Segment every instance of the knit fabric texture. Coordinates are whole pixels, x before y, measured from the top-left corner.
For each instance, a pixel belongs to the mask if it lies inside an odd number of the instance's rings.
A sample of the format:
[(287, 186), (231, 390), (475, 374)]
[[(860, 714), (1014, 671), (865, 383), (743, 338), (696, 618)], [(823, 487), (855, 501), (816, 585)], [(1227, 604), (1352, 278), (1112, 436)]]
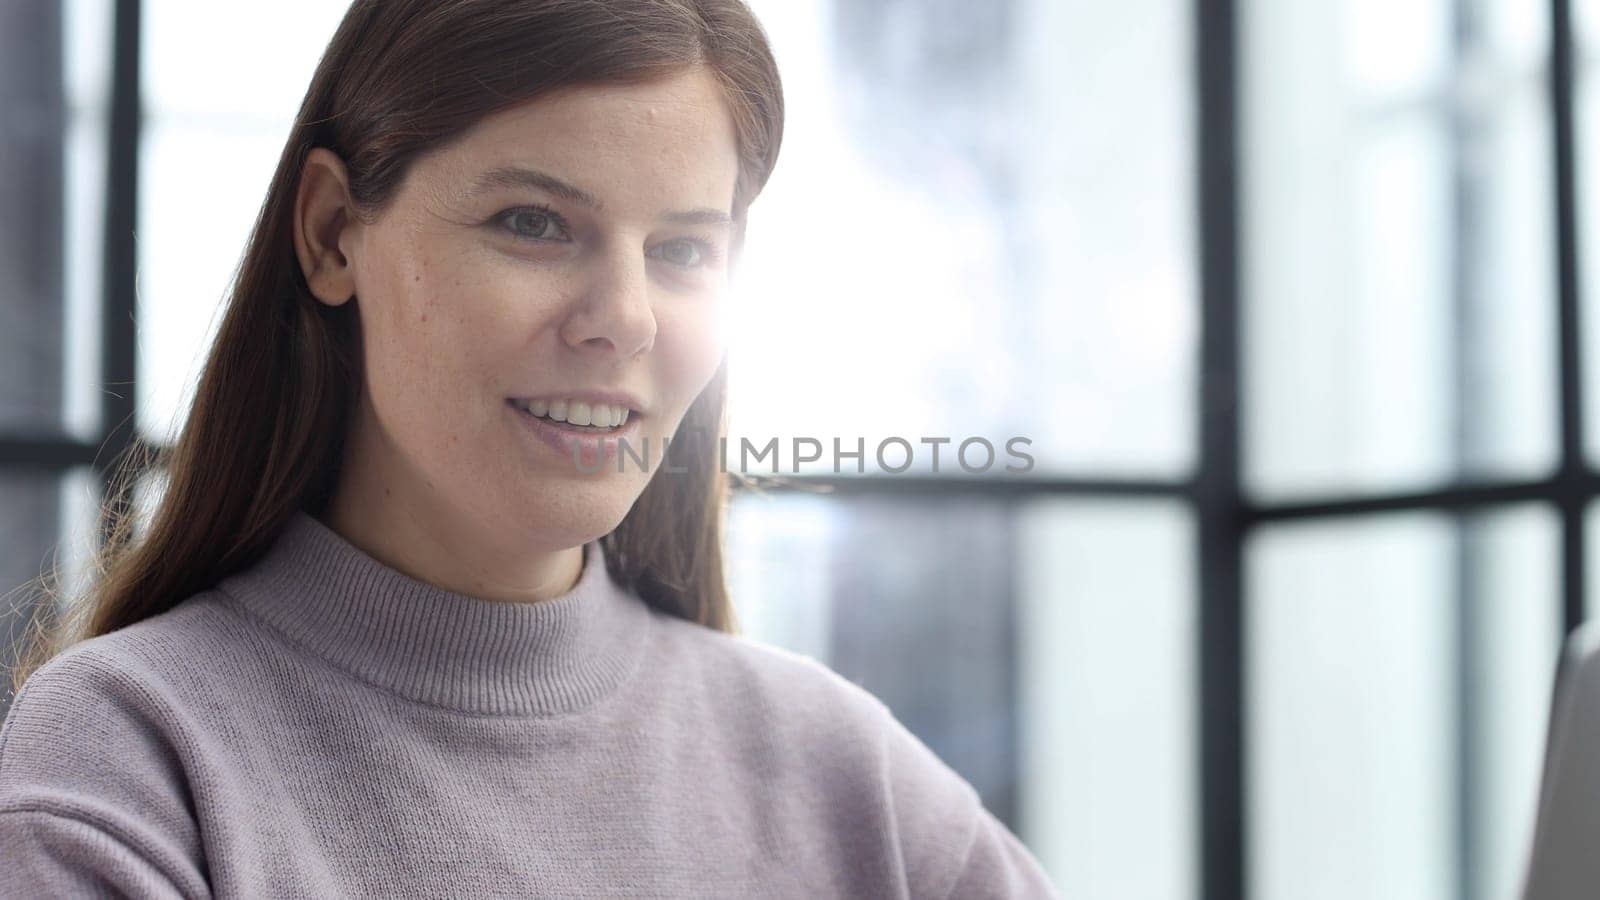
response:
[(981, 805), (978, 794), (869, 693), (808, 657), (699, 626), (653, 609), (610, 578), (599, 541), (586, 544), (580, 581), (560, 598), (528, 603), (490, 601), (442, 589), (390, 568), (300, 511), (256, 564), (152, 618), (72, 646), (28, 678), (0, 730), (0, 897), (729, 898), (1027, 898), (1056, 896), (1036, 858)]

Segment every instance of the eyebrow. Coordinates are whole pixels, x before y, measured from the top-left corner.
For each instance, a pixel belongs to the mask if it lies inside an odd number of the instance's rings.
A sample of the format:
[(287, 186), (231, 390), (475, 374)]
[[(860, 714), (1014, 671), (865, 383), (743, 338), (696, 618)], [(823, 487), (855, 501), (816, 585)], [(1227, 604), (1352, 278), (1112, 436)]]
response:
[[(521, 166), (506, 166), (491, 170), (479, 176), (467, 189), (465, 197), (470, 200), (496, 188), (507, 187), (530, 187), (539, 189), (599, 212), (604, 210), (604, 204), (591, 193), (544, 172)], [(670, 211), (660, 216), (661, 221), (683, 225), (731, 225), (733, 219), (728, 212), (706, 207)]]

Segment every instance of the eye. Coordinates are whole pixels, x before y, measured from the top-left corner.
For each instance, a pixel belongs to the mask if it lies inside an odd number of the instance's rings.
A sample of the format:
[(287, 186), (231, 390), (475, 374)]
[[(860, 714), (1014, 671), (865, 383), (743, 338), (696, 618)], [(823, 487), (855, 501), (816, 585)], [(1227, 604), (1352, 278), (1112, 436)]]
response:
[(684, 268), (693, 268), (715, 260), (716, 251), (706, 242), (689, 239), (679, 239), (658, 245), (652, 254), (674, 265)]
[(570, 240), (565, 222), (559, 214), (543, 206), (510, 208), (496, 217), (518, 238), (533, 241), (561, 241)]

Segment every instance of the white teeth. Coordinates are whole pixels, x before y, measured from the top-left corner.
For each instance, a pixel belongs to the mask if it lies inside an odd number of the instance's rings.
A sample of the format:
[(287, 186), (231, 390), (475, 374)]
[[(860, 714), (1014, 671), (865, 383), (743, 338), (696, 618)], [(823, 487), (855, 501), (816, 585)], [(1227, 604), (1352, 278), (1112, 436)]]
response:
[(555, 401), (532, 400), (518, 404), (533, 415), (577, 426), (607, 428), (617, 428), (627, 422), (631, 410), (623, 406), (599, 403), (591, 405), (582, 401), (559, 400)]

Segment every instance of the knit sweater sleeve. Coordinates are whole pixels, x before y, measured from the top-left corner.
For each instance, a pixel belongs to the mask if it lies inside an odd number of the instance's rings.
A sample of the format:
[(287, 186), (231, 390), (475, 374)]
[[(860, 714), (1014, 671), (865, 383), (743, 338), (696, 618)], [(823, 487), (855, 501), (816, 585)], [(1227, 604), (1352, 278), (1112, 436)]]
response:
[(952, 898), (1055, 898), (1059, 896), (1036, 860), (1012, 833), (987, 810), (980, 809), (974, 824), (972, 838), (966, 851), (956, 882), (946, 896)]
[(17, 695), (0, 731), (0, 898), (111, 897), (148, 898), (209, 898), (198, 830), (176, 750), (171, 741), (172, 725), (157, 692), (91, 653), (69, 651), (35, 672)]
[(34, 808), (13, 803), (0, 811), (0, 860), (0, 898), (144, 898), (174, 900), (187, 896), (163, 870), (158, 853), (154, 859), (98, 824), (78, 818), (79, 813), (53, 810), (42, 804)]
[(957, 900), (1053, 900), (1060, 897), (1035, 857), (1005, 825), (984, 808), (975, 789), (893, 716), (886, 706), (875, 702), (884, 738), (887, 778), (911, 897)]

